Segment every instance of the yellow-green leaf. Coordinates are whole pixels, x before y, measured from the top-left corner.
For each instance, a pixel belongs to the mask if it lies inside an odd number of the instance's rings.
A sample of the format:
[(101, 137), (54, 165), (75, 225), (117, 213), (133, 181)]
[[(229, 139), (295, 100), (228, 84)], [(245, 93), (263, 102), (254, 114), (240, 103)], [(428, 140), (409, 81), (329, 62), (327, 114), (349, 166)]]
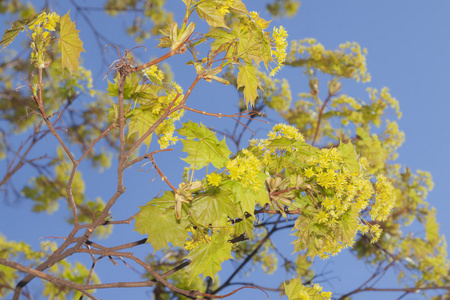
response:
[(78, 70), (80, 53), (84, 51), (83, 47), (83, 43), (79, 37), (79, 30), (76, 30), (75, 23), (70, 20), (69, 12), (60, 19), (60, 39), (58, 43), (58, 48), (60, 49), (62, 56), (62, 61), (61, 59), (62, 66), (68, 69), (71, 74), (74, 71)]
[(437, 245), (439, 242), (439, 225), (436, 221), (436, 210), (433, 208), (427, 215), (425, 227), (426, 227), (426, 236), (428, 241), (434, 245)]
[(211, 242), (202, 244), (195, 248), (186, 258), (192, 261), (187, 270), (191, 275), (190, 282), (199, 275), (203, 273), (204, 278), (208, 276), (214, 278), (214, 275), (221, 270), (221, 263), (234, 257), (231, 256), (231, 243), (227, 242), (228, 238), (227, 232), (217, 232), (213, 234)]
[(11, 44), (20, 32), (24, 30), (26, 26), (29, 26), (35, 22), (40, 13), (39, 14), (35, 14), (25, 19), (21, 19), (16, 21), (12, 24), (11, 28), (5, 30), (4, 34), (1, 41), (0, 42), (0, 46), (3, 46), (0, 50), (0, 52), (10, 44)]
[(258, 95), (257, 91), (258, 87), (261, 89), (260, 83), (256, 75), (256, 69), (252, 64), (247, 64), (239, 67), (239, 72), (237, 80), (238, 88), (245, 87), (243, 91), (247, 106), (249, 102), (253, 106)]

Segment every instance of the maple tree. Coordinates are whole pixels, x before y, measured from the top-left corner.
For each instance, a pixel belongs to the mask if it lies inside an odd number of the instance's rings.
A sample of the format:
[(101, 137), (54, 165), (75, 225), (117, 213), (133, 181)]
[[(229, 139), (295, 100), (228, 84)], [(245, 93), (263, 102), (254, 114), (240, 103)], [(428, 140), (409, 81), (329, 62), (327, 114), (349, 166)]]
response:
[[(333, 291), (325, 291), (315, 282), (314, 259), (326, 259), (349, 247), (364, 262), (378, 266), (378, 271), (365, 283), (339, 298), (344, 299), (361, 292), (377, 291), (373, 284), (391, 268), (396, 270), (401, 287), (392, 290), (406, 294), (448, 289), (449, 267), (444, 236), (440, 236), (434, 210), (426, 202), (427, 193), (433, 186), (430, 174), (420, 171), (414, 172), (395, 163), (396, 153), (404, 138), (395, 120), (401, 116), (399, 105), (386, 88), (369, 88), (366, 101), (345, 94), (343, 79), (369, 83), (364, 50), (356, 43), (345, 43), (330, 51), (314, 39), (289, 40), (284, 27), (273, 27), (256, 12), (249, 12), (242, 0), (184, 0), (185, 12), (183, 19), (175, 21), (161, 1), (106, 1), (105, 9), (114, 14), (139, 5), (147, 19), (137, 18), (127, 31), (140, 43), (151, 35), (159, 35), (159, 47), (166, 53), (141, 64), (133, 54), (136, 48), (117, 50), (119, 57), (105, 70), (109, 85), (104, 92), (93, 89), (91, 72), (79, 63), (84, 44), (69, 13), (62, 16), (11, 1), (0, 4), (0, 12), (21, 15), (2, 36), (2, 92), (5, 96), (0, 103), (1, 116), (11, 130), (1, 129), (0, 153), (9, 164), (0, 184), (4, 190), (25, 165), (35, 173), (20, 189), (21, 196), (33, 201), (33, 211), (52, 213), (58, 209), (60, 199), (65, 199), (69, 209), (71, 230), (62, 241), (44, 241), (38, 250), (28, 244), (0, 236), (0, 296), (31, 297), (26, 287), (35, 277), (44, 280), (42, 294), (52, 299), (65, 299), (70, 296), (98, 299), (93, 290), (152, 287), (155, 299), (181, 298), (207, 299), (228, 297), (244, 288), (276, 291), (292, 299), (330, 299)], [(127, 169), (148, 163), (165, 185), (152, 182), (153, 196), (136, 206), (137, 213), (117, 221), (110, 209), (127, 199), (126, 183)], [(214, 104), (197, 109), (190, 106), (191, 95), (202, 81), (237, 91), (238, 112), (231, 114), (213, 112)], [(283, 267), (290, 279), (270, 288), (247, 283), (226, 294), (221, 293), (250, 262), (261, 267), (267, 274)], [(110, 198), (90, 200), (85, 192), (85, 186), (93, 183), (84, 180), (79, 168), (89, 162), (93, 172), (103, 167), (116, 176)], [(96, 266), (100, 260), (123, 261), (128, 270), (133, 264), (146, 272), (140, 281), (101, 283), (102, 268)], [(283, 66), (302, 68), (311, 88), (293, 102), (288, 79), (276, 79), (276, 74)], [(178, 155), (187, 165), (177, 183), (164, 174), (175, 162), (156, 163), (155, 156), (178, 149), (169, 147), (178, 143), (183, 147)], [(194, 72), (189, 86), (183, 87), (172, 79), (171, 71), (162, 64), (180, 55)], [(231, 118), (236, 125), (231, 133), (182, 118), (188, 112), (220, 119)], [(123, 226), (142, 235), (142, 239), (106, 247), (100, 239), (113, 237), (114, 226)], [(294, 15), (298, 5), (296, 1), (276, 0), (267, 7), (273, 16)], [(287, 258), (270, 238), (276, 235), (288, 235), (286, 228), (292, 229), (294, 253)], [(284, 121), (270, 126), (264, 135), (256, 134), (247, 141), (244, 132), (251, 132), (255, 122), (268, 123), (268, 114), (279, 114)], [(26, 35), (30, 56), (25, 59), (18, 56), (11, 60), (10, 44), (20, 35)], [(29, 156), (40, 151), (38, 145), (51, 136), (59, 143), (52, 155)], [(425, 227), (425, 238), (403, 233), (404, 226), (415, 221)], [(224, 262), (232, 259), (240, 265), (228, 276), (221, 273)], [(90, 265), (68, 259), (76, 254), (92, 258)], [(91, 102), (78, 104), (82, 92), (95, 97)], [(12, 78), (19, 71), (22, 88), (18, 91)], [(140, 257), (134, 249), (145, 246), (148, 254)], [(18, 148), (11, 140), (13, 136), (22, 141)], [(114, 168), (110, 168), (112, 157), (118, 159)], [(147, 21), (151, 21), (151, 29), (146, 29)], [(325, 94), (318, 89), (325, 84)]]

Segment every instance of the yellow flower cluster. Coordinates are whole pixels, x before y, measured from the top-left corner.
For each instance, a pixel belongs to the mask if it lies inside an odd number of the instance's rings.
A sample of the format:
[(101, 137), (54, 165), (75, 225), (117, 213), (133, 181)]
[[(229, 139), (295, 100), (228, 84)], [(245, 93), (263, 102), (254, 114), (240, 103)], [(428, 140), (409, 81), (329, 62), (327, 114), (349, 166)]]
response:
[(234, 3), (234, 0), (225, 0), (225, 4), (224, 4), (219, 7), (219, 13), (222, 15), (227, 15), (225, 14), (229, 13), (230, 6), (231, 7), (232, 7)]
[(386, 177), (380, 174), (377, 178), (377, 182), (375, 188), (377, 193), (376, 196), (376, 200), (370, 212), (371, 217), (373, 220), (382, 221), (386, 220), (395, 203), (396, 197), (392, 184), (388, 181)]
[(381, 109), (385, 109), (387, 105), (387, 104), (393, 108), (396, 112), (398, 118), (401, 118), (402, 114), (401, 114), (398, 100), (391, 95), (388, 88), (387, 87), (383, 87), (379, 93), (378, 90), (374, 88), (368, 88), (366, 89), (372, 102), (378, 102)]
[(326, 50), (325, 47), (314, 39), (310, 38), (299, 41), (292, 41), (289, 57), (290, 60), (296, 60), (295, 55), (297, 53), (305, 56), (306, 60), (308, 55), (311, 59), (306, 62), (306, 66), (318, 69), (325, 73), (327, 73), (348, 78), (353, 78), (358, 81), (368, 82), (371, 78), (367, 70), (365, 54), (367, 54), (367, 49), (361, 49), (360, 44), (348, 42), (340, 45), (338, 49), (334, 50)]
[[(278, 124), (273, 127), (271, 133), (270, 131), (268, 135), (268, 139), (250, 140), (250, 145), (255, 146), (259, 148), (259, 150), (263, 151), (263, 162), (267, 164), (270, 160), (270, 156), (276, 153), (277, 149), (275, 148), (267, 148), (271, 141), (283, 137), (297, 141), (304, 142), (304, 136), (299, 132), (297, 128), (286, 124)], [(292, 147), (288, 148), (282, 149), (288, 152), (292, 152), (296, 149)]]
[[(325, 223), (332, 226), (340, 216), (348, 210), (351, 206), (358, 211), (365, 209), (369, 205), (369, 200), (374, 193), (373, 187), (369, 180), (365, 179), (360, 174), (352, 174), (343, 167), (345, 163), (344, 159), (340, 153), (335, 147), (330, 149), (321, 149), (321, 155), (312, 161), (312, 165), (305, 169), (305, 176), (309, 178), (314, 178), (317, 183), (324, 188), (333, 191), (333, 196), (325, 197), (322, 203), (323, 210), (315, 217), (321, 223)], [(360, 164), (365, 165), (367, 160), (360, 158)], [(329, 217), (325, 218), (324, 211), (325, 211)]]
[(152, 66), (144, 70), (145, 74), (147, 74), (147, 75), (155, 78), (160, 81), (164, 80), (165, 76), (164, 72), (161, 70), (159, 70), (157, 65), (152, 65)]
[[(386, 219), (393, 207), (395, 199), (392, 184), (383, 176), (378, 177), (375, 189), (370, 181), (362, 176), (362, 172), (353, 173), (347, 168), (345, 159), (336, 147), (329, 149), (321, 149), (320, 155), (311, 160), (308, 167), (304, 168), (304, 175), (308, 180), (312, 180), (327, 191), (321, 202), (321, 208), (317, 210), (314, 216), (314, 221), (318, 223), (323, 224), (329, 228), (334, 229), (344, 214), (351, 208), (353, 211), (360, 212), (368, 208), (371, 199), (375, 196), (374, 204), (371, 209), (370, 214), (373, 220), (382, 221)], [(354, 239), (345, 242), (322, 238), (319, 256), (325, 258), (338, 253), (343, 249), (353, 245)], [(363, 234), (369, 232), (373, 235), (372, 242), (377, 241), (381, 235), (382, 229), (378, 226), (371, 226), (360, 223), (357, 228)], [(361, 170), (367, 169), (368, 165), (367, 159), (362, 157), (357, 160)], [(313, 187), (312, 192), (316, 192)]]
[(200, 230), (199, 228), (191, 227), (190, 227), (186, 229), (187, 232), (192, 234), (191, 238), (187, 240), (184, 246), (184, 250), (190, 251), (194, 249), (199, 245), (201, 244), (210, 243), (211, 239), (211, 236), (204, 232), (204, 230)]
[(259, 188), (257, 178), (257, 176), (261, 169), (261, 165), (258, 159), (250, 152), (246, 148), (241, 151), (243, 155), (239, 156), (234, 159), (227, 162), (226, 167), (228, 169), (231, 179), (242, 182), (244, 186), (250, 186), (256, 190)]
[[(174, 145), (179, 139), (175, 136), (173, 136), (175, 129), (174, 122), (180, 119), (184, 114), (184, 110), (180, 109), (175, 112), (168, 118), (163, 121), (157, 128), (154, 132), (159, 136), (158, 143), (160, 144), (160, 148), (163, 149), (167, 148), (170, 144)], [(172, 107), (176, 106), (182, 101), (183, 97), (183, 91), (181, 87), (176, 83), (172, 82), (173, 90), (165, 96), (158, 97), (157, 101), (154, 102), (152, 108), (152, 113), (159, 115), (163, 113), (169, 106), (172, 101), (174, 100), (178, 93), (181, 94), (175, 102)]]
[(208, 183), (213, 186), (219, 186), (221, 182), (222, 178), (223, 177), (219, 174), (215, 173), (211, 173), (206, 176), (207, 178)]
[(266, 21), (260, 17), (259, 18), (259, 13), (253, 11), (249, 13), (250, 18), (257, 24), (260, 28), (265, 29), (267, 28), (269, 22)]
[(292, 126), (285, 124), (278, 124), (273, 127), (271, 132), (268, 134), (269, 140), (273, 140), (282, 136), (283, 136), (287, 138), (292, 139), (303, 142), (304, 138), (302, 134), (298, 131), (298, 129)]
[(287, 56), (286, 49), (288, 45), (286, 39), (288, 35), (286, 30), (281, 25), (278, 29), (274, 26), (273, 33), (273, 40), (275, 44), (275, 48), (273, 51), (273, 55), (274, 55), (278, 65), (270, 72), (270, 76), (274, 76), (282, 67)]
[[(55, 13), (47, 14), (46, 12), (42, 12), (38, 17), (36, 20), (29, 28), (33, 31), (32, 36), (33, 40), (35, 40), (37, 36), (38, 35), (42, 35), (44, 39), (46, 39), (50, 33), (50, 31), (55, 31), (56, 26), (60, 21), (60, 16)], [(44, 29), (49, 31), (44, 31)]]

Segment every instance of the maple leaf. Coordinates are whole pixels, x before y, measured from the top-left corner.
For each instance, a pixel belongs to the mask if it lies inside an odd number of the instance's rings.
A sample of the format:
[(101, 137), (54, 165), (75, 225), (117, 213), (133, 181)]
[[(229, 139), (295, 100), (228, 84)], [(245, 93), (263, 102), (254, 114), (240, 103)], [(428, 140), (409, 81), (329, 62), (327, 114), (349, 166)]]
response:
[(10, 44), (11, 44), (16, 37), (17, 37), (20, 32), (24, 30), (26, 26), (29, 26), (35, 22), (35, 21), (41, 13), (37, 14), (35, 14), (27, 18), (18, 20), (13, 23), (11, 27), (11, 28), (5, 30), (4, 34), (1, 41), (0, 42), (0, 46), (3, 46), (0, 50), (0, 52)]
[(214, 227), (221, 227), (226, 226), (228, 222), (228, 218), (235, 218), (239, 216), (238, 212), (236, 209), (231, 188), (227, 184), (219, 187), (212, 187), (205, 191), (205, 194), (197, 200), (193, 201), (190, 211), (194, 219), (205, 226), (209, 226), (210, 223)]
[(58, 47), (62, 54), (62, 61), (61, 59), (62, 66), (68, 69), (70, 73), (78, 69), (79, 63), (79, 59), (81, 52), (85, 51), (83, 48), (83, 43), (79, 37), (79, 30), (76, 30), (75, 23), (70, 20), (69, 11), (67, 14), (60, 18), (60, 39), (58, 43)]
[(189, 234), (187, 233), (186, 229), (190, 224), (186, 215), (182, 216), (179, 221), (176, 219), (174, 214), (170, 207), (174, 206), (175, 200), (173, 192), (165, 192), (164, 195), (151, 201), (144, 206), (140, 207), (140, 212), (135, 219), (135, 230), (142, 234), (147, 234), (148, 236), (147, 242), (150, 243), (155, 251), (163, 248), (167, 248), (169, 242), (175, 247), (183, 247), (187, 238), (189, 238)]
[(347, 171), (352, 174), (359, 174), (360, 172), (360, 168), (359, 164), (357, 160), (357, 154), (353, 145), (350, 141), (346, 144), (342, 142), (341, 142), (337, 148), (344, 159), (344, 164), (343, 169)]
[(221, 270), (221, 264), (222, 262), (232, 258), (231, 251), (232, 243), (227, 242), (229, 238), (227, 232), (217, 232), (212, 235), (211, 242), (198, 245), (186, 258), (192, 261), (186, 271), (191, 274), (189, 283), (191, 283), (194, 278), (203, 273), (204, 278), (209, 276), (213, 279), (215, 274)]
[(183, 145), (183, 151), (189, 153), (188, 157), (184, 158), (183, 160), (199, 169), (204, 167), (211, 163), (217, 168), (223, 168), (228, 160), (231, 153), (226, 144), (225, 138), (221, 141), (218, 140), (214, 133), (202, 124), (199, 125), (191, 121), (183, 124), (183, 127), (176, 131), (181, 135), (186, 136), (186, 139), (182, 141)]
[(202, 1), (204, 2), (199, 2), (196, 7), (196, 11), (199, 17), (204, 20), (212, 27), (220, 27), (224, 28), (229, 29), (225, 22), (225, 15), (221, 14), (219, 10), (217, 8), (217, 3), (216, 3), (212, 1)]
[(238, 88), (245, 87), (243, 91), (247, 106), (249, 102), (253, 107), (258, 96), (257, 88), (263, 89), (262, 88), (259, 81), (256, 75), (256, 68), (250, 64), (249, 64), (239, 66), (239, 71), (237, 79)]

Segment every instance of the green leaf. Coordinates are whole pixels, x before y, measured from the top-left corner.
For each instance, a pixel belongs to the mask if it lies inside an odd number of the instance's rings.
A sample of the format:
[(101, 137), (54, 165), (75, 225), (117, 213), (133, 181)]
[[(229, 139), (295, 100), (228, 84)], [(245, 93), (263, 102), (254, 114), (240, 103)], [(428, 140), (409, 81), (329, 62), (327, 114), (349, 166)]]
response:
[(253, 237), (253, 231), (254, 227), (255, 217), (251, 216), (247, 217), (244, 216), (244, 217), (241, 221), (234, 224), (234, 234), (236, 237), (241, 235), (245, 233), (245, 236), (250, 239)]
[(339, 221), (338, 220), (338, 225), (336, 233), (336, 239), (343, 243), (351, 243), (352, 239), (356, 237), (357, 231), (359, 213), (354, 209), (353, 210), (351, 206), (341, 217)]
[(260, 204), (262, 206), (270, 202), (267, 191), (264, 187), (264, 182), (267, 177), (267, 175), (263, 173), (258, 173), (258, 179), (260, 188), (256, 192), (251, 186), (244, 187), (242, 183), (238, 181), (233, 181), (233, 194), (235, 198), (235, 202), (240, 204), (243, 212), (246, 212), (252, 215), (254, 214), (255, 207), (256, 203)]
[(436, 221), (436, 209), (432, 208), (428, 213), (426, 220), (425, 226), (426, 230), (426, 237), (429, 242), (435, 246), (439, 243), (439, 225)]
[(235, 11), (239, 12), (243, 14), (247, 14), (249, 13), (247, 9), (246, 8), (245, 4), (240, 0), (234, 0), (231, 6), (231, 9)]
[(181, 142), (184, 144), (183, 151), (188, 153), (188, 157), (182, 159), (195, 168), (198, 169), (205, 167), (211, 162), (215, 168), (223, 168), (228, 160), (231, 153), (226, 144), (225, 137), (220, 143), (214, 133), (202, 124), (200, 126), (196, 123), (190, 121), (182, 125), (184, 126), (176, 131), (187, 138)]
[(33, 24), (42, 12), (38, 14), (35, 14), (27, 18), (18, 20), (13, 23), (11, 27), (11, 28), (5, 30), (4, 34), (1, 41), (0, 42), (0, 46), (3, 46), (0, 50), (0, 52), (10, 44), (11, 44), (16, 37), (17, 37), (20, 32), (24, 30), (26, 26), (29, 26)]
[(343, 169), (348, 172), (352, 174), (359, 174), (360, 172), (360, 167), (357, 158), (358, 156), (354, 147), (352, 143), (350, 141), (346, 144), (342, 142), (341, 142), (337, 148), (344, 159), (344, 164)]
[(237, 35), (236, 30), (234, 30), (230, 32), (217, 28), (212, 27), (214, 28), (210, 28), (210, 30), (206, 36), (214, 40), (211, 44), (211, 51), (214, 52), (218, 50), (222, 45), (229, 43), (230, 44), (225, 47), (221, 47), (222, 51), (229, 51), (230, 46), (233, 41), (233, 40), (237, 41)]
[(258, 96), (257, 88), (263, 89), (262, 88), (259, 81), (256, 75), (256, 69), (252, 64), (248, 64), (239, 66), (239, 71), (237, 79), (238, 88), (245, 87), (243, 91), (247, 106), (249, 102), (253, 107)]
[(69, 11), (65, 16), (61, 17), (60, 22), (60, 39), (58, 43), (58, 46), (62, 54), (61, 62), (62, 66), (68, 69), (70, 73), (78, 70), (80, 53), (84, 51), (83, 47), (83, 43), (79, 37), (79, 30), (76, 30), (75, 23), (70, 20)]
[(147, 234), (148, 236), (147, 242), (150, 243), (155, 251), (168, 247), (168, 243), (170, 243), (175, 247), (183, 247), (187, 238), (189, 238), (189, 235), (186, 230), (190, 223), (186, 215), (182, 216), (180, 220), (176, 219), (171, 207), (174, 206), (175, 200), (173, 192), (165, 192), (162, 197), (154, 199), (141, 208), (140, 212), (135, 219), (135, 231), (137, 231), (141, 234)]
[[(143, 136), (148, 130), (156, 121), (159, 118), (153, 114), (149, 109), (143, 108), (136, 108), (127, 114), (128, 122), (128, 132), (127, 139), (135, 133), (137, 133), (139, 138)], [(144, 141), (145, 145), (149, 146), (151, 142), (152, 138), (152, 133)]]
[(218, 187), (212, 187), (206, 190), (204, 196), (202, 196), (198, 199), (192, 202), (192, 205), (189, 211), (196, 222), (198, 222), (207, 227), (211, 224), (215, 228), (227, 226), (228, 218), (235, 218), (239, 216), (237, 209), (233, 200), (233, 194), (229, 183)]
[(224, 28), (229, 29), (225, 22), (225, 15), (221, 14), (218, 8), (220, 5), (221, 4), (215, 1), (201, 1), (196, 7), (196, 11), (199, 17), (204, 20), (212, 27), (220, 27)]
[(300, 281), (299, 279), (292, 279), (287, 285), (285, 281), (284, 283), (284, 287), (286, 296), (288, 296), (289, 300), (292, 300), (298, 298), (298, 296), (303, 289), (304, 291), (304, 287), (303, 285)]
[(288, 284), (284, 283), (285, 292), (289, 300), (301, 300), (305, 299), (316, 300), (322, 300), (329, 299), (332, 293), (326, 293), (324, 295), (313, 287), (304, 286), (299, 279), (296, 278), (291, 280)]
[(208, 276), (214, 279), (214, 275), (221, 270), (221, 264), (222, 262), (232, 258), (231, 253), (232, 244), (228, 242), (229, 237), (227, 232), (215, 232), (213, 235), (210, 243), (201, 244), (196, 248), (185, 258), (191, 260), (191, 262), (187, 269), (187, 270), (191, 275), (189, 284), (197, 276), (203, 273), (204, 278)]

